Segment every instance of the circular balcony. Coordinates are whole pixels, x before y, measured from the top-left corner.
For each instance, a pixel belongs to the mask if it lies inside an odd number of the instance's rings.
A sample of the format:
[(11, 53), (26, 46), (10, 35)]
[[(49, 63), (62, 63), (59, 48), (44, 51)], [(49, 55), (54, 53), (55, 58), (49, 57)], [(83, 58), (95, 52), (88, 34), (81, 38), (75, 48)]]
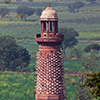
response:
[(64, 35), (62, 34), (56, 33), (56, 35), (51, 36), (53, 37), (48, 36), (50, 37), (41, 37), (41, 34), (35, 34), (35, 40), (38, 42), (62, 42), (64, 38)]

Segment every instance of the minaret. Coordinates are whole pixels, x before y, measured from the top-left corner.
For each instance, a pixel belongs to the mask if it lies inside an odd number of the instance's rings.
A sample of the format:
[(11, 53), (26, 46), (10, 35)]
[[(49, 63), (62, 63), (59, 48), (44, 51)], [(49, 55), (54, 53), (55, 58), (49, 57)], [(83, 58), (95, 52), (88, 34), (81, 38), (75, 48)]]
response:
[(41, 34), (35, 34), (35, 39), (39, 45), (39, 50), (37, 54), (37, 78), (36, 95), (36, 99), (34, 100), (64, 100), (64, 95), (63, 74), (63, 63), (60, 48), (61, 42), (63, 41), (64, 37), (64, 35), (58, 33), (58, 17), (56, 11), (51, 8), (49, 3), (47, 8), (43, 11), (41, 17), (40, 15), (41, 27)]

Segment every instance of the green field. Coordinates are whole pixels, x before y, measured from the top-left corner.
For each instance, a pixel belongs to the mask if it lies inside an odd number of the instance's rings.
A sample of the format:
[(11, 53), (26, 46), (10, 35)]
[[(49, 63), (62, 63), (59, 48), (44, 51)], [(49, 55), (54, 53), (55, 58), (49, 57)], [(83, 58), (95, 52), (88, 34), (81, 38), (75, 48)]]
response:
[[(0, 100), (35, 100), (35, 92), (34, 90), (36, 85), (34, 81), (36, 76), (36, 74), (32, 73), (29, 74), (25, 73), (16, 73), (8, 72), (10, 73), (5, 72), (4, 74), (3, 72), (1, 76), (0, 74)], [(65, 75), (65, 83), (67, 83), (65, 94), (66, 94), (69, 100), (71, 100), (71, 98), (72, 96), (74, 100), (78, 100), (80, 99), (76, 99), (77, 95), (76, 88), (78, 91), (79, 87), (78, 86), (73, 84), (73, 82), (78, 82), (79, 84), (80, 80), (79, 76), (72, 76), (68, 75), (70, 76), (66, 75), (68, 76)], [(91, 100), (95, 100), (97, 99), (93, 99)]]
[(36, 76), (34, 73), (27, 74), (25, 73), (2, 73), (4, 74), (0, 75), (0, 100), (35, 100), (34, 97), (35, 93), (34, 91), (35, 87), (35, 83), (34, 80)]
[[(77, 31), (79, 32), (80, 36), (79, 35), (78, 39), (100, 39), (100, 8), (100, 4), (98, 0), (97, 2), (99, 3), (94, 4), (90, 4), (85, 2), (85, 0), (84, 0), (85, 6), (79, 9), (81, 10), (77, 13), (69, 13), (67, 4), (68, 6), (69, 1), (73, 2), (73, 0), (68, 0), (66, 3), (66, 0), (60, 2), (60, 0), (57, 2), (50, 0), (49, 1), (51, 2), (51, 6), (57, 11), (59, 19), (60, 19), (59, 23), (59, 27), (72, 27)], [(27, 21), (19, 21), (21, 20), (16, 17), (17, 14), (15, 12), (17, 7), (19, 7), (19, 4), (14, 4), (12, 3), (8, 5), (6, 4), (2, 4), (1, 2), (0, 7), (7, 7), (11, 9), (10, 11), (11, 13), (10, 18), (0, 18), (0, 36), (3, 35), (10, 35), (16, 38), (33, 38), (34, 40), (34, 34), (40, 33), (40, 22), (38, 21), (39, 17), (34, 14), (34, 15), (27, 17)], [(38, 1), (34, 1), (34, 3), (27, 3), (28, 6), (34, 8), (34, 9), (38, 8), (42, 8), (44, 10), (48, 5), (48, 3), (43, 0), (43, 2)], [(25, 3), (24, 5), (26, 5)], [(5, 29), (7, 30), (4, 30)]]
[[(0, 100), (35, 100), (35, 91), (34, 93), (35, 85), (36, 85), (34, 81), (36, 75), (33, 73), (28, 74), (24, 73), (9, 73), (11, 72), (7, 73), (6, 72), (1, 75), (0, 76), (0, 92), (1, 90), (0, 95)], [(69, 83), (70, 85), (66, 87), (66, 94), (70, 100), (71, 96), (76, 94), (75, 92), (75, 88), (71, 89), (70, 87), (74, 85), (73, 84)], [(79, 77), (77, 75), (76, 77), (71, 77), (70, 83), (71, 82), (73, 79), (74, 78), (74, 79), (77, 83), (79, 81)], [(72, 95), (70, 94), (72, 91)], [(71, 76), (66, 76), (69, 77)], [(68, 81), (67, 79), (66, 81)], [(68, 92), (69, 91), (71, 92)]]

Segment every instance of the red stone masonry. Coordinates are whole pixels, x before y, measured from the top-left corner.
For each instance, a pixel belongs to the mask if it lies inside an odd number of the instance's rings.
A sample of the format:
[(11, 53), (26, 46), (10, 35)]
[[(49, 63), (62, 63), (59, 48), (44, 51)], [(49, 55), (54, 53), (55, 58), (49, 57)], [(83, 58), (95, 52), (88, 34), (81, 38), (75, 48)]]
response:
[(64, 88), (63, 81), (64, 83), (63, 74), (64, 74), (63, 69), (63, 63), (60, 48), (61, 42), (63, 41), (64, 37), (64, 35), (58, 33), (58, 21), (57, 14), (49, 5), (42, 13), (41, 18), (40, 16), (41, 26), (41, 34), (35, 34), (35, 39), (39, 45), (39, 50), (37, 54), (37, 67), (36, 65), (37, 71), (37, 78), (36, 95), (36, 100), (64, 100)]

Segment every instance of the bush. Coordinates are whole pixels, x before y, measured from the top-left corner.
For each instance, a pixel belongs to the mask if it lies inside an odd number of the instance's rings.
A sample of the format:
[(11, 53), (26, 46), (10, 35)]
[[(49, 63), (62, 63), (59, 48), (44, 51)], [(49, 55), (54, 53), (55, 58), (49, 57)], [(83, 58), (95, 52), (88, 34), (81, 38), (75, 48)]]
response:
[(0, 70), (5, 71), (5, 70), (10, 71), (8, 70), (14, 71), (19, 70), (23, 70), (24, 67), (25, 69), (28, 65), (30, 61), (30, 55), (29, 55), (27, 50), (24, 48), (16, 44), (16, 42), (14, 38), (10, 36), (4, 36), (0, 37)]

